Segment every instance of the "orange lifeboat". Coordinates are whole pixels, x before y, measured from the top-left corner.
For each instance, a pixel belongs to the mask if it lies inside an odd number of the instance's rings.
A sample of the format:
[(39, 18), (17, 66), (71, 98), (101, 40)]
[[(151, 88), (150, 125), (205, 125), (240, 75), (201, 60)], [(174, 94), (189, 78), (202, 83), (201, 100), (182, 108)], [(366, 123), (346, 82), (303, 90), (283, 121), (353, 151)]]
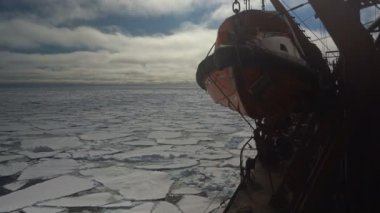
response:
[(258, 10), (249, 10), (237, 14), (225, 20), (219, 28), (214, 53), (203, 60), (198, 67), (196, 77), (198, 85), (207, 91), (215, 102), (256, 119), (282, 116), (303, 108), (307, 102), (316, 96), (318, 89), (318, 82), (316, 73), (310, 68), (302, 57), (301, 51), (297, 46), (290, 29), (283, 18), (278, 13)]

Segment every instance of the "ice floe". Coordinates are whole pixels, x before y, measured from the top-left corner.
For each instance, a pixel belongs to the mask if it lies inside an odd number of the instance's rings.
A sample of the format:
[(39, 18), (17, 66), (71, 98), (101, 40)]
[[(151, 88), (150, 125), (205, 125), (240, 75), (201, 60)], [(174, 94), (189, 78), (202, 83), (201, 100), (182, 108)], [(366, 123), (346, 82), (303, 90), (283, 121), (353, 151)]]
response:
[(17, 159), (24, 158), (24, 156), (22, 155), (3, 155), (5, 156), (0, 156), (0, 162), (3, 162)]
[(198, 144), (198, 142), (202, 139), (200, 138), (183, 138), (179, 139), (157, 139), (157, 143), (159, 144), (176, 145), (193, 145)]
[(7, 184), (3, 186), (4, 188), (9, 190), (11, 191), (15, 191), (26, 185), (28, 182), (27, 180), (23, 180), (21, 181), (17, 181)]
[(178, 157), (184, 157), (188, 156), (188, 153), (184, 152), (175, 151), (171, 151), (171, 146), (156, 146), (152, 147), (139, 149), (132, 151), (121, 153), (109, 156), (109, 158), (111, 158), (120, 161), (125, 161), (136, 162), (140, 161), (149, 162), (159, 160), (168, 159), (172, 159)]
[(1, 197), (0, 198), (0, 212), (8, 212), (23, 208), (45, 200), (55, 199), (61, 197), (66, 196), (93, 188), (95, 186), (94, 182), (87, 179), (80, 178), (72, 176), (61, 176), (32, 186), (21, 190), (10, 193)]
[(21, 151), (23, 152), (19, 152), (19, 154), (22, 154), (28, 157), (29, 158), (34, 159), (50, 157), (55, 155), (59, 153), (58, 151), (44, 152), (37, 152), (25, 151)]
[(152, 131), (154, 132), (149, 133), (147, 137), (149, 138), (156, 139), (166, 139), (177, 138), (182, 136), (182, 134), (181, 132), (171, 131)]
[(154, 203), (150, 202), (146, 203), (144, 203), (142, 204), (127, 210), (123, 209), (117, 209), (113, 210), (113, 209), (106, 210), (105, 213), (150, 213), (152, 210), (154, 206)]
[(185, 168), (194, 166), (198, 164), (198, 161), (190, 159), (171, 159), (169, 160), (162, 160), (151, 162), (144, 162), (143, 164), (133, 166), (136, 168), (150, 170), (159, 170), (176, 169)]
[(92, 169), (88, 170), (84, 170), (79, 173), (86, 176), (91, 176), (95, 180), (102, 183), (104, 186), (109, 188), (113, 190), (116, 190), (128, 200), (152, 200), (165, 198), (167, 193), (169, 192), (169, 189), (173, 182), (167, 173), (155, 171), (149, 171), (133, 169), (129, 169), (124, 167), (113, 167)]
[(99, 193), (96, 193), (73, 197), (66, 197), (48, 201), (37, 204), (40, 206), (44, 206), (63, 207), (99, 207), (107, 204), (116, 201), (115, 197), (110, 193), (108, 192), (103, 192)]
[(29, 165), (25, 162), (9, 162), (5, 164), (0, 164), (0, 177), (3, 176), (8, 176), (13, 175), (21, 171), (27, 167)]
[(59, 208), (43, 207), (28, 207), (23, 209), (22, 209), (24, 213), (60, 213), (65, 211), (65, 209), (63, 208)]
[(124, 143), (125, 145), (136, 146), (153, 146), (158, 144), (155, 141), (151, 140), (135, 140), (133, 141), (129, 141)]
[(189, 195), (185, 195), (177, 204), (182, 211), (184, 213), (202, 213), (207, 212), (212, 209), (215, 208), (215, 205), (212, 205), (211, 200), (210, 200), (207, 198), (199, 196)]
[(95, 131), (93, 132), (88, 132), (83, 134), (79, 136), (81, 140), (98, 141), (109, 140), (111, 139), (122, 138), (130, 136), (131, 134), (122, 133), (105, 131)]
[(130, 201), (120, 201), (122, 202), (111, 203), (103, 206), (103, 207), (108, 208), (115, 208), (126, 207), (130, 207), (134, 205), (134, 203)]
[(152, 212), (153, 213), (181, 213), (181, 212), (178, 207), (168, 202), (162, 201), (163, 202), (159, 202), (155, 207)]
[(18, 179), (19, 180), (31, 179), (42, 178), (50, 177), (58, 175), (65, 174), (72, 172), (72, 171), (80, 166), (81, 165), (74, 160), (70, 159), (48, 159), (50, 160), (45, 160), (38, 163), (34, 165), (27, 167), (21, 174)]
[(58, 150), (67, 148), (71, 148), (76, 147), (81, 145), (81, 143), (78, 139), (77, 137), (50, 137), (46, 138), (41, 138), (27, 139), (23, 139), (21, 143), (21, 147), (24, 149), (28, 149), (32, 150), (39, 147), (48, 147), (54, 150)]
[(191, 195), (198, 194), (202, 192), (200, 189), (191, 187), (180, 187), (182, 188), (175, 189), (171, 191), (171, 193), (176, 194), (184, 194)]

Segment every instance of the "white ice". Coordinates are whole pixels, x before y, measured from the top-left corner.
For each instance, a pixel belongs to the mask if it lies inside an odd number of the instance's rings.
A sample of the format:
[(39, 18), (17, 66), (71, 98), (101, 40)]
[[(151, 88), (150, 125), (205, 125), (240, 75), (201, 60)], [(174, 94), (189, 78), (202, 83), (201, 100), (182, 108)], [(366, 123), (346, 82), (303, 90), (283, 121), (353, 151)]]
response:
[(93, 179), (101, 183), (105, 186), (113, 190), (118, 190), (126, 199), (131, 200), (152, 200), (165, 198), (167, 193), (169, 192), (169, 189), (173, 182), (167, 173), (155, 171), (149, 171), (133, 169), (129, 169), (124, 167), (117, 167), (115, 165), (114, 167), (91, 169), (89, 170), (84, 170), (80, 172), (83, 175), (88, 176), (92, 176)]
[(198, 138), (181, 138), (179, 139), (156, 139), (158, 144), (175, 145), (193, 145), (198, 144), (198, 142), (202, 139)]
[(191, 187), (180, 187), (182, 188), (175, 189), (171, 191), (171, 193), (176, 194), (186, 194), (191, 195), (198, 194), (202, 192), (200, 189)]
[(0, 197), (0, 212), (8, 212), (12, 211), (32, 205), (38, 202), (57, 198), (70, 195), (79, 192), (93, 188), (96, 185), (92, 181), (85, 179), (72, 176), (61, 176), (32, 186)]
[(182, 136), (181, 132), (175, 131), (154, 131), (150, 133), (149, 133), (147, 137), (149, 138), (156, 139), (166, 139), (177, 138)]
[(39, 147), (48, 147), (54, 150), (58, 150), (67, 148), (71, 148), (76, 147), (81, 145), (81, 143), (78, 139), (77, 137), (50, 137), (48, 138), (40, 138), (26, 139), (22, 140), (21, 145), (22, 149), (30, 149), (32, 150)]
[(177, 204), (179, 207), (183, 212), (184, 213), (203, 213), (213, 209), (215, 205), (212, 205), (212, 201), (207, 198), (199, 196), (189, 195), (185, 195)]
[(28, 181), (27, 180), (23, 180), (21, 181), (17, 181), (7, 184), (3, 186), (4, 188), (9, 190), (11, 191), (15, 191), (26, 185)]
[(120, 161), (129, 161), (133, 162), (142, 161), (148, 162), (165, 159), (172, 159), (176, 157), (185, 157), (189, 154), (188, 153), (176, 151), (171, 151), (171, 146), (153, 146), (153, 147), (137, 149), (137, 150), (116, 154), (109, 157), (111, 158)]
[(130, 136), (131, 134), (122, 133), (105, 131), (96, 131), (92, 132), (88, 132), (83, 134), (79, 136), (82, 140), (96, 141), (100, 141), (113, 139), (118, 138), (122, 138)]
[(25, 151), (21, 151), (23, 152), (19, 152), (19, 154), (22, 154), (28, 157), (28, 158), (33, 159), (44, 158), (53, 156), (59, 153), (60, 152), (55, 151), (47, 152), (37, 152)]
[(2, 155), (4, 156), (0, 156), (0, 163), (3, 162), (17, 159), (24, 158), (24, 156), (22, 155)]
[(81, 165), (74, 160), (70, 159), (49, 159), (28, 167), (22, 172), (18, 179), (19, 180), (31, 179), (42, 178), (50, 177), (62, 174), (66, 174), (72, 172), (72, 171), (80, 166)]
[(65, 211), (65, 209), (63, 208), (59, 208), (43, 207), (28, 207), (23, 209), (22, 209), (24, 213), (60, 213)]
[(9, 162), (5, 164), (0, 164), (0, 177), (3, 176), (8, 176), (13, 175), (21, 171), (27, 167), (29, 165), (25, 162)]
[(145, 139), (147, 140), (139, 140), (129, 141), (124, 143), (125, 145), (136, 146), (153, 146), (158, 144), (152, 140)]
[(133, 206), (133, 202), (129, 201), (123, 201), (121, 202), (111, 203), (103, 206), (103, 207), (108, 208), (116, 208), (125, 207), (129, 207)]
[(110, 209), (105, 211), (104, 213), (150, 213), (152, 210), (154, 206), (154, 203), (150, 202), (146, 203), (144, 203), (135, 207), (125, 210), (127, 209)]
[(181, 212), (178, 208), (178, 207), (168, 202), (164, 201), (160, 202), (159, 202), (153, 210), (152, 213), (181, 213)]
[(136, 168), (150, 170), (157, 170), (176, 169), (185, 168), (194, 166), (198, 164), (198, 161), (190, 159), (171, 159), (169, 160), (162, 160), (151, 162), (144, 162), (143, 164), (134, 166)]
[(66, 197), (48, 201), (37, 204), (40, 206), (44, 206), (63, 207), (97, 207), (105, 205), (109, 203), (114, 202), (117, 200), (115, 198), (111, 193), (107, 192), (103, 192), (99, 193), (96, 193), (73, 197)]

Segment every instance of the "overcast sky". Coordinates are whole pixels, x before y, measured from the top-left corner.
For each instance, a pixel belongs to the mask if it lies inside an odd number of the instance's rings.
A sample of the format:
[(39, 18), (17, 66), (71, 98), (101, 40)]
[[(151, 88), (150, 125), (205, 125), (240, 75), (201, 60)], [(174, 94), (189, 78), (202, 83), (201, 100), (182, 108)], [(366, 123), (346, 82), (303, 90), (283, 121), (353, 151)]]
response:
[[(232, 14), (231, 7), (232, 0), (56, 0), (0, 0), (0, 83), (9, 82), (47, 82), (92, 83), (131, 83), (194, 82), (196, 67), (206, 54), (216, 38), (216, 29), (223, 20)], [(312, 16), (313, 12), (307, 8), (299, 13), (302, 17)], [(294, 6), (305, 1), (299, 0), (287, 0), (288, 6)], [(253, 8), (260, 8), (259, 0), (251, 0)]]

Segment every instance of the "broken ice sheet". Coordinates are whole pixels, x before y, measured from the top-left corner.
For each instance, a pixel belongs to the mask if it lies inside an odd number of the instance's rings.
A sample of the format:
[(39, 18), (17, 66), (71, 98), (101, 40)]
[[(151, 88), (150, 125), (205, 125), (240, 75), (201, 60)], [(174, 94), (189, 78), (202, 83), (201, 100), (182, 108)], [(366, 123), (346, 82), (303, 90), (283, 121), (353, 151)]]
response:
[(0, 198), (0, 212), (8, 212), (12, 211), (32, 205), (38, 202), (57, 198), (70, 195), (79, 192), (87, 190), (92, 188), (96, 185), (92, 181), (85, 179), (72, 176), (61, 176), (32, 186), (21, 190), (10, 193), (1, 197)]
[(154, 203), (150, 202), (146, 203), (144, 203), (135, 207), (134, 207), (130, 209), (108, 209), (103, 213), (150, 213), (152, 210), (154, 206)]
[(58, 151), (46, 152), (37, 152), (25, 151), (21, 151), (23, 152), (19, 152), (19, 154), (22, 154), (28, 157), (28, 158), (33, 159), (44, 158), (53, 156), (59, 153)]
[(179, 139), (179, 138), (177, 139), (156, 139), (158, 144), (176, 145), (193, 145), (198, 144), (198, 142), (202, 139), (200, 138), (183, 138)]
[(8, 162), (8, 163), (0, 165), (0, 177), (3, 176), (8, 176), (13, 175), (21, 171), (29, 165), (25, 162)]
[(109, 203), (117, 201), (117, 199), (111, 193), (107, 192), (103, 192), (99, 193), (96, 193), (73, 197), (66, 197), (48, 201), (37, 204), (40, 206), (47, 206), (66, 207), (97, 207), (105, 205)]
[(122, 138), (130, 136), (132, 134), (114, 132), (104, 131), (95, 131), (93, 132), (88, 132), (83, 134), (79, 136), (82, 140), (97, 141), (107, 140), (119, 138)]
[(182, 188), (175, 189), (171, 191), (171, 193), (176, 194), (188, 194), (192, 195), (194, 194), (198, 194), (202, 192), (200, 189), (191, 187), (180, 187)]
[(17, 181), (7, 184), (3, 186), (4, 188), (9, 190), (11, 191), (15, 191), (26, 185), (28, 181), (27, 180), (23, 180), (21, 181)]
[(3, 162), (17, 159), (24, 158), (24, 156), (22, 155), (3, 155), (5, 156), (0, 156), (0, 163)]
[(181, 132), (173, 131), (154, 131), (150, 133), (149, 133), (147, 137), (149, 138), (156, 139), (166, 139), (177, 138), (182, 136), (182, 134)]
[(171, 151), (171, 146), (155, 146), (151, 147), (138, 149), (132, 151), (116, 154), (108, 157), (119, 161), (123, 161), (138, 162), (140, 161), (145, 162), (149, 162), (166, 159), (172, 159), (178, 157), (185, 157), (189, 154), (188, 153), (176, 151)]
[(168, 202), (164, 201), (160, 202), (159, 202), (153, 210), (152, 213), (181, 213), (181, 212), (178, 207)]
[(199, 213), (210, 212), (208, 211), (214, 209), (217, 204), (213, 204), (212, 201), (207, 198), (199, 196), (189, 195), (185, 195), (177, 204), (182, 211), (182, 212), (187, 213)]
[(150, 170), (165, 170), (176, 169), (185, 168), (197, 165), (198, 163), (198, 161), (190, 159), (172, 159), (168, 160), (160, 160), (152, 162), (145, 162), (140, 165), (133, 166), (136, 168)]
[(33, 165), (26, 168), (21, 174), (18, 178), (18, 180), (20, 180), (42, 178), (50, 177), (62, 174), (66, 174), (72, 172), (72, 171), (80, 166), (81, 165), (74, 160), (70, 159), (48, 159), (50, 160), (45, 160)]
[(126, 199), (131, 200), (152, 200), (165, 198), (168, 191), (173, 182), (167, 173), (155, 171), (147, 171), (143, 170), (131, 169), (124, 167), (117, 167), (116, 166), (112, 167), (92, 169), (80, 171), (81, 175), (90, 176), (95, 180), (102, 183), (104, 186), (109, 188), (113, 190), (118, 190)]
[(22, 209), (24, 213), (60, 213), (65, 211), (65, 209), (63, 208), (59, 208), (43, 207), (28, 207), (23, 209)]
[(129, 207), (133, 206), (133, 202), (129, 201), (123, 201), (121, 202), (111, 203), (103, 206), (103, 207), (108, 208), (116, 208), (125, 207)]
[(71, 148), (76, 147), (81, 145), (81, 142), (79, 141), (77, 137), (51, 137), (47, 138), (35, 138), (31, 139), (27, 138), (28, 139), (23, 139), (21, 143), (21, 147), (24, 149), (30, 149), (32, 150), (39, 147), (48, 147), (54, 150), (58, 150), (67, 148)]

